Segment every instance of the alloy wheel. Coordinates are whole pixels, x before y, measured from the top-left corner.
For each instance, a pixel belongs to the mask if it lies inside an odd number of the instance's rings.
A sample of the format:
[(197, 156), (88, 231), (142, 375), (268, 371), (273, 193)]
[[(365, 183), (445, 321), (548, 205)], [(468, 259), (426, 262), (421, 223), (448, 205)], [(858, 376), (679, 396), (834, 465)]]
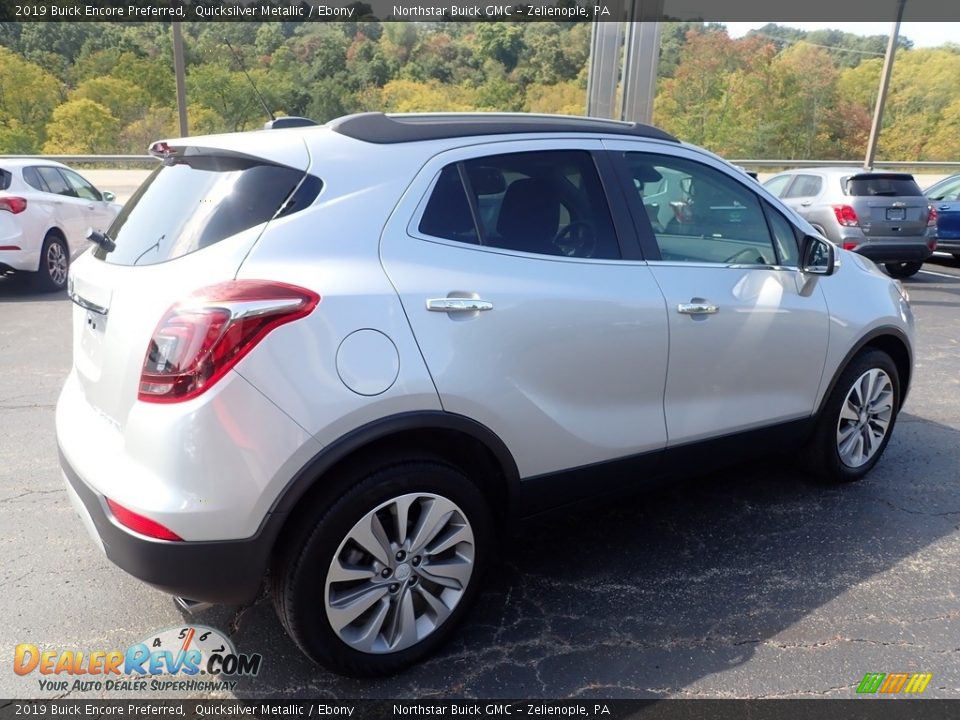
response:
[(49, 244), (46, 255), (46, 261), (47, 271), (51, 281), (58, 287), (63, 286), (66, 282), (68, 270), (68, 261), (66, 253), (61, 243), (57, 241), (54, 241)]
[(893, 414), (894, 391), (891, 379), (883, 369), (873, 368), (863, 373), (852, 385), (841, 407), (836, 436), (837, 451), (842, 462), (848, 467), (857, 468), (868, 462), (879, 450), (888, 431)]

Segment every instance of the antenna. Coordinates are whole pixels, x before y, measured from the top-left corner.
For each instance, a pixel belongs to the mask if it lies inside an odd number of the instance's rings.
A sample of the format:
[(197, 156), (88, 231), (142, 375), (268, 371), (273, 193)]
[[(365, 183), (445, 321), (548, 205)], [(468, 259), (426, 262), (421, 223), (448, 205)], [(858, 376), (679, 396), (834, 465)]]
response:
[(271, 121), (275, 121), (276, 118), (269, 108), (254, 82), (248, 73), (245, 67), (241, 57), (233, 47), (228, 40), (224, 39), (224, 41), (227, 46), (234, 55), (241, 69), (248, 81), (251, 85), (261, 105)]

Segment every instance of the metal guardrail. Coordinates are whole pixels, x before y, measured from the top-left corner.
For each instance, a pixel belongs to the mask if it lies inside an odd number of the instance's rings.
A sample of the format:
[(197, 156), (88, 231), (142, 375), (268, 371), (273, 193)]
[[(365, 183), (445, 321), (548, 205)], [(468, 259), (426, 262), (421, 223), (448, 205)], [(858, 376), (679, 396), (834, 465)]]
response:
[[(733, 159), (731, 163), (746, 167), (765, 168), (776, 167), (793, 168), (816, 167), (844, 167), (863, 168), (863, 162), (854, 160), (771, 160), (749, 159)], [(935, 169), (960, 167), (960, 161), (874, 161), (874, 168), (926, 168)]]
[(110, 165), (114, 164), (158, 162), (158, 158), (150, 155), (42, 155), (9, 154), (0, 156), (0, 161), (7, 159), (29, 159), (48, 160), (70, 164), (103, 164)]

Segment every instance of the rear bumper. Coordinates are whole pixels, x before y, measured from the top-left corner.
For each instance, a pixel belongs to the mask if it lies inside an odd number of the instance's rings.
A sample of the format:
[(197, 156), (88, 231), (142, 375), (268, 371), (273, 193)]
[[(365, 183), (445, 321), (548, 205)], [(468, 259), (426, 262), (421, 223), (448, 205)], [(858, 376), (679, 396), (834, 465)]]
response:
[(39, 254), (36, 250), (23, 248), (15, 250), (11, 249), (1, 249), (5, 247), (20, 247), (21, 237), (17, 236), (10, 239), (0, 238), (0, 266), (15, 271), (36, 272), (39, 267)]
[(899, 242), (864, 242), (853, 250), (877, 263), (898, 262), (924, 262), (933, 254), (926, 241), (907, 243)]
[(217, 603), (243, 603), (254, 599), (265, 571), (275, 535), (271, 526), (279, 525), (279, 518), (275, 518), (253, 537), (234, 541), (173, 542), (153, 539), (131, 532), (120, 525), (109, 512), (105, 500), (80, 478), (61, 451), (60, 463), (71, 499), (81, 516), (88, 530), (96, 534), (94, 539), (113, 563), (140, 580), (162, 591), (194, 600)]

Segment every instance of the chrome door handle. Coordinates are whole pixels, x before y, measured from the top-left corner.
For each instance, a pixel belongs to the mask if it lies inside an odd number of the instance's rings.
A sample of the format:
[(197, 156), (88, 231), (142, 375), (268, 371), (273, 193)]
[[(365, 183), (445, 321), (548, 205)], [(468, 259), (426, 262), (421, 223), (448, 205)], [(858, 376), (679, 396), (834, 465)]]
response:
[(719, 306), (705, 302), (693, 302), (689, 303), (682, 303), (677, 306), (677, 311), (682, 314), (697, 315), (716, 314), (719, 310)]
[(804, 207), (808, 207), (812, 205), (812, 201), (804, 201), (799, 204)]
[(493, 309), (493, 304), (490, 302), (473, 298), (466, 298), (449, 297), (437, 299), (427, 299), (426, 306), (428, 311), (439, 312), (468, 312), (487, 311)]
[(947, 211), (951, 209), (951, 206), (949, 205), (940, 205), (938, 209), (943, 211)]

